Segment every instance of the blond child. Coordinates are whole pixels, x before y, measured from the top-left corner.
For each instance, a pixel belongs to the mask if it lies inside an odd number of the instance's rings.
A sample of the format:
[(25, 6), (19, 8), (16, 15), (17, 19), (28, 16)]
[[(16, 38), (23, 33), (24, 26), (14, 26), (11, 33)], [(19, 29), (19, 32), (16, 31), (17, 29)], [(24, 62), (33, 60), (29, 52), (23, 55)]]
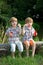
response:
[(30, 44), (32, 47), (32, 57), (34, 57), (36, 46), (34, 39), (33, 41), (33, 36), (36, 36), (37, 34), (37, 33), (33, 27), (32, 28), (33, 20), (33, 19), (29, 17), (28, 16), (25, 20), (25, 24), (26, 23), (23, 27), (23, 36), (24, 34), (23, 38), (23, 42), (26, 48), (26, 53), (28, 57), (29, 55), (29, 50)]
[[(19, 50), (19, 54), (21, 56), (22, 51), (23, 52), (23, 45), (22, 45), (22, 42), (21, 42), (19, 36), (21, 34), (21, 27), (20, 24), (19, 25), (17, 20), (17, 18), (14, 17), (11, 17), (10, 21), (11, 27), (8, 28), (5, 34), (5, 37), (7, 35), (8, 36), (8, 40), (9, 40), (10, 46), (11, 47), (11, 54), (13, 58), (15, 58), (15, 50), (16, 50), (16, 44)], [(5, 38), (3, 39), (3, 44), (5, 40)], [(18, 24), (18, 25), (17, 24)]]

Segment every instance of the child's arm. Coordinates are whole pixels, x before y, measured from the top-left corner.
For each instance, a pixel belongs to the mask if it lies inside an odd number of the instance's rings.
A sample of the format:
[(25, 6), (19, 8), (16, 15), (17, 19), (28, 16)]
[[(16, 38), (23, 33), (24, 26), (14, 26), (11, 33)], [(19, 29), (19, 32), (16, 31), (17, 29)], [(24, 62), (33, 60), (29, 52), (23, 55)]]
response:
[(33, 36), (37, 36), (37, 32), (35, 31), (33, 35)]
[(21, 35), (21, 26), (19, 29), (19, 35)]
[(26, 23), (23, 27), (22, 33), (24, 36), (25, 30)]
[(19, 25), (17, 26), (21, 28), (21, 24), (17, 24)]
[(21, 34), (21, 24), (18, 24), (19, 30), (19, 34)]
[(37, 32), (33, 27), (32, 32), (33, 36), (37, 36)]

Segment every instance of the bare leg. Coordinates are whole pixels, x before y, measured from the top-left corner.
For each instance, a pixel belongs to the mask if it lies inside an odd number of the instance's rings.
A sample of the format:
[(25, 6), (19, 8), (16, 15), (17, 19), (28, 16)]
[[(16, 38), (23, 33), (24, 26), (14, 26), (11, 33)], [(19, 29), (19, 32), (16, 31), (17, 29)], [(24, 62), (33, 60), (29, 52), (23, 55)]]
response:
[(29, 55), (29, 46), (27, 47), (26, 45), (26, 52), (27, 58)]
[(21, 52), (19, 52), (19, 57), (21, 57)]
[(15, 57), (15, 53), (13, 52), (11, 52), (11, 55), (14, 59)]
[(34, 44), (33, 43), (32, 50), (32, 57), (34, 57), (36, 48), (36, 44), (35, 44), (34, 40), (32, 40)]
[(24, 41), (24, 43), (26, 47), (26, 54), (28, 58), (29, 55), (29, 46), (30, 46), (28, 41)]
[(11, 42), (11, 46), (10, 44), (11, 50), (11, 55), (14, 59), (15, 58), (15, 54), (16, 44), (13, 43), (15, 42)]

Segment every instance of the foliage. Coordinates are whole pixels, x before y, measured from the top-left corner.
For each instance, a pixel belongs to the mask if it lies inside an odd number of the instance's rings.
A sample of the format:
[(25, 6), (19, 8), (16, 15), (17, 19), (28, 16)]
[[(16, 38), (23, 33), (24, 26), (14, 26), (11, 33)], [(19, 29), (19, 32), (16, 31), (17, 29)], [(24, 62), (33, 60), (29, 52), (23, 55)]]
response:
[(37, 0), (36, 6), (37, 4), (36, 8), (37, 6), (37, 9), (43, 9), (43, 0)]
[[(38, 20), (39, 23), (43, 19), (42, 15), (43, 15), (43, 1), (42, 0), (34, 0), (34, 1), (33, 0), (0, 0), (0, 30), (1, 28), (4, 28), (4, 32), (6, 30), (6, 28), (8, 28), (10, 24), (9, 24), (9, 20), (11, 17), (14, 16), (18, 18), (18, 22), (23, 26), (25, 22), (24, 22), (24, 19), (29, 16), (33, 18), (35, 22)], [(33, 26), (36, 30), (39, 31), (40, 26), (38, 24), (34, 23)], [(39, 20), (35, 18), (37, 16), (37, 13), (39, 14)], [(34, 17), (34, 15), (36, 16)], [(40, 20), (41, 17), (41, 20)], [(41, 14), (40, 13), (41, 13)], [(40, 15), (41, 15), (41, 16)]]
[[(24, 0), (1, 0), (0, 3), (1, 3), (0, 6), (0, 13), (1, 15), (4, 14), (9, 17), (13, 16), (17, 17), (17, 18), (22, 20), (28, 16), (30, 16), (32, 12), (29, 12), (29, 10), (31, 10), (36, 2), (36, 0), (32, 1), (34, 0), (26, 0), (28, 1)], [(10, 14), (10, 15), (9, 16), (9, 14)]]
[(39, 41), (39, 37), (37, 36), (32, 38), (34, 38), (34, 41)]
[[(0, 15), (3, 16), (10, 17), (14, 16), (18, 18), (20, 20), (22, 20), (29, 16), (32, 17), (34, 17), (32, 16), (36, 13), (37, 14), (36, 12), (41, 10), (42, 12), (43, 10), (43, 4), (42, 0), (41, 1), (39, 0), (33, 0), (35, 1), (31, 0), (0, 0)], [(38, 11), (38, 9), (39, 9), (39, 10)]]
[(35, 23), (34, 22), (33, 27), (37, 30), (35, 31), (39, 31), (40, 27), (39, 24)]

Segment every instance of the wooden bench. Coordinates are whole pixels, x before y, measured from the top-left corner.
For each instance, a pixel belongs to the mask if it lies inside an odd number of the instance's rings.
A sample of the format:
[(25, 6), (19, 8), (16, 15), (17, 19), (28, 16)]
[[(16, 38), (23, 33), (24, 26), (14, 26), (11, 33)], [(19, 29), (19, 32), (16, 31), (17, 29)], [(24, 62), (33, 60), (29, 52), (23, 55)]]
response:
[(0, 57), (3, 53), (4, 55), (7, 54), (8, 50), (9, 52), (10, 45), (8, 44), (1, 44), (0, 42)]
[[(9, 52), (10, 45), (6, 43), (7, 44), (0, 44), (0, 54), (3, 53), (7, 54), (8, 50)], [(42, 45), (43, 47), (43, 41), (36, 41), (36, 49), (39, 44), (39, 46)]]
[(43, 41), (36, 41), (36, 51), (35, 49), (36, 53), (37, 54), (39, 53), (37, 52), (42, 53), (43, 53)]

